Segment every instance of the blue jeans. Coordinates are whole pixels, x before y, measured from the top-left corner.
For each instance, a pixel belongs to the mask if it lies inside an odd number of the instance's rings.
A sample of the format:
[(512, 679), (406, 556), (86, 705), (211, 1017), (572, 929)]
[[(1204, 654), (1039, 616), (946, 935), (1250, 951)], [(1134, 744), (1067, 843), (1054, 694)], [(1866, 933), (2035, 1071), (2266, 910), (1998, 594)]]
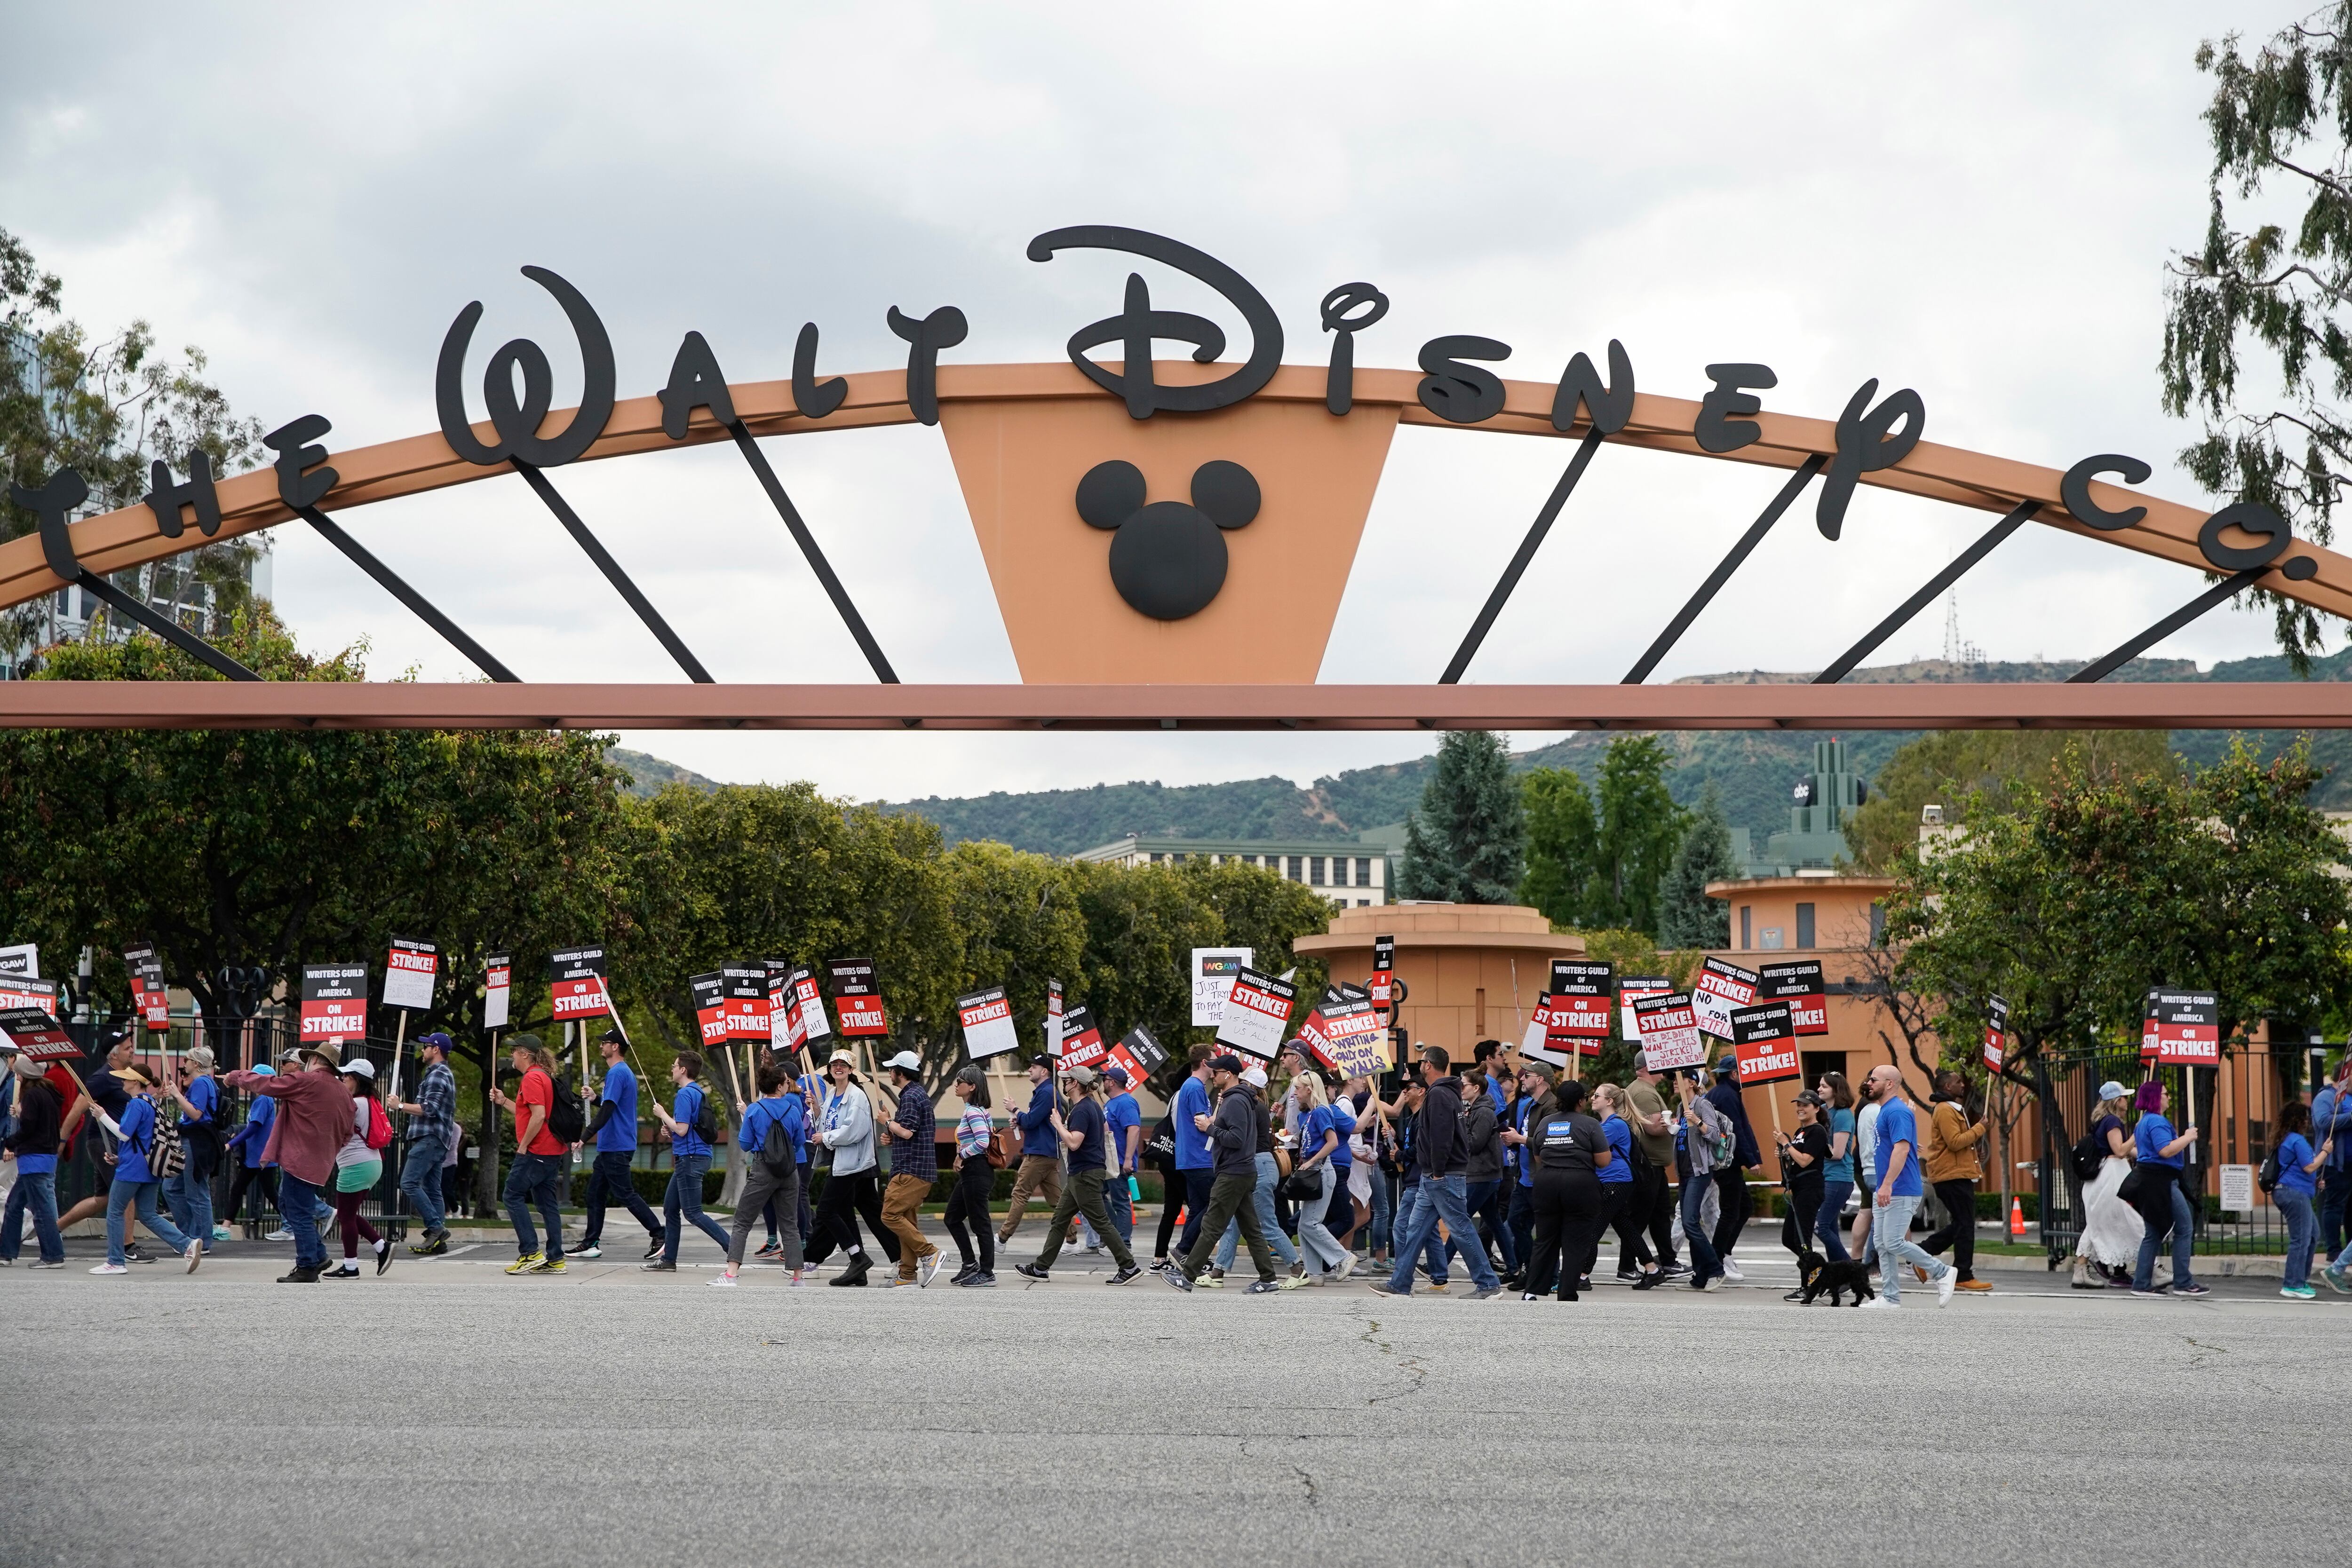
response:
[[(1474, 1230), (1471, 1235), (1483, 1238), (1490, 1232), (1495, 1250), (1500, 1254), (1504, 1271), (1517, 1272), (1517, 1263), (1514, 1242), (1507, 1228), (1504, 1184), (1498, 1179), (1465, 1183), (1465, 1201), (1475, 1221), (1482, 1217), (1486, 1219), (1488, 1230), (1485, 1232)], [(1458, 1238), (1449, 1237), (1447, 1249), (1450, 1257), (1461, 1250)]]
[(2171, 1235), (2172, 1287), (2179, 1290), (2193, 1283), (2190, 1267), (2194, 1219), (2189, 1197), (2182, 1189), (2175, 1171), (2169, 1183), (2170, 1218), (2168, 1228), (2144, 1221), (2145, 1228), (2134, 1273), (2134, 1289), (2144, 1291), (2152, 1289), (2156, 1256), (2167, 1228)]
[(175, 1253), (184, 1254), (192, 1240), (159, 1211), (163, 1184), (159, 1182), (133, 1182), (116, 1176), (110, 1185), (108, 1199), (108, 1262), (118, 1266), (125, 1263), (126, 1211), (134, 1207), (141, 1223)]
[(681, 1218), (701, 1229), (724, 1250), (732, 1245), (730, 1234), (704, 1213), (702, 1206), (703, 1179), (712, 1157), (706, 1154), (677, 1156), (665, 1194), (664, 1206), (665, 1223), (663, 1261), (676, 1262), (682, 1235)]
[(175, 1226), (186, 1234), (197, 1239), (210, 1248), (213, 1227), (213, 1197), (210, 1178), (195, 1178), (184, 1163), (183, 1168), (163, 1180), (163, 1201)]
[(278, 1174), (278, 1206), (281, 1217), (294, 1238), (297, 1268), (320, 1269), (326, 1264), (326, 1253), (320, 1232), (319, 1188), (281, 1168)]
[(442, 1200), (442, 1172), (446, 1148), (442, 1141), (429, 1137), (410, 1142), (403, 1160), (399, 1180), (399, 1191), (419, 1216), (428, 1235), (445, 1228), (446, 1213)]
[(1370, 1188), (1368, 1254), (1388, 1254), (1391, 1251), (1394, 1197), (1391, 1176), (1376, 1166), (1371, 1174)]
[(1919, 1195), (1892, 1197), (1885, 1206), (1874, 1207), (1872, 1239), (1880, 1259), (1881, 1291), (1888, 1304), (1900, 1303), (1900, 1264), (1906, 1263), (1927, 1270), (1931, 1281), (1940, 1280), (1952, 1269), (1909, 1239), (1910, 1222), (1922, 1198)]
[(1531, 1258), (1533, 1248), (1533, 1186), (1520, 1184), (1514, 1179), (1509, 1189), (1507, 1224), (1513, 1249), (1510, 1254), (1516, 1268), (1524, 1269), (1524, 1260)]
[[(2284, 1286), (2307, 1285), (2315, 1236), (2315, 1222), (2311, 1195), (2281, 1186), (2272, 1194), (2274, 1205), (2286, 1220), (2289, 1239), (2282, 1281)], [(13, 1252), (0, 1240), (0, 1251), (13, 1257)]]
[[(1275, 1213), (1274, 1189), (1279, 1178), (1278, 1166), (1271, 1152), (1255, 1155), (1255, 1177), (1250, 1198), (1267, 1245), (1286, 1267), (1297, 1264), (1298, 1252), (1279, 1227)], [(1214, 1262), (1220, 1271), (1230, 1270), (1239, 1239), (1238, 1220), (1229, 1222), (1217, 1246)]]
[(1411, 1228), (1400, 1239), (1399, 1263), (1390, 1281), (1391, 1291), (1401, 1294), (1410, 1293), (1413, 1273), (1412, 1258), (1433, 1240), (1441, 1218), (1451, 1232), (1467, 1238), (1473, 1244), (1464, 1249), (1475, 1289), (1481, 1291), (1499, 1290), (1499, 1281), (1477, 1239), (1466, 1200), (1466, 1180), (1457, 1174), (1425, 1178), (1418, 1185), (1422, 1195)]
[(0, 1216), (0, 1258), (13, 1262), (20, 1253), (24, 1216), (29, 1211), (42, 1261), (61, 1261), (65, 1255), (57, 1220), (54, 1172), (20, 1173), (7, 1197), (4, 1216)]
[(1424, 1265), (1433, 1283), (1446, 1283), (1448, 1277), (1446, 1256), (1433, 1227), (1418, 1256), (1403, 1250), (1402, 1245), (1423, 1207), (1422, 1181), (1417, 1179), (1401, 1184), (1391, 1229), (1392, 1261)]
[(1679, 1190), (1679, 1214), (1690, 1260), (1692, 1284), (1698, 1285), (1723, 1273), (1722, 1265), (1702, 1218), (1706, 1196), (1712, 1183), (1708, 1176), (1695, 1176), (1682, 1184)]
[(1133, 1233), (1133, 1198), (1129, 1187), (1130, 1175), (1118, 1175), (1107, 1181), (1105, 1188), (1105, 1200), (1109, 1219), (1122, 1240), (1131, 1247)]
[(1822, 1243), (1824, 1258), (1832, 1261), (1848, 1260), (1849, 1255), (1843, 1240), (1842, 1217), (1843, 1206), (1854, 1189), (1853, 1181), (1825, 1180), (1822, 1199), (1815, 1220), (1814, 1234)]
[(2334, 1260), (2345, 1245), (2345, 1224), (2348, 1200), (2352, 1200), (2352, 1165), (2322, 1167), (2320, 1174), (2316, 1243), (2325, 1257)]
[(551, 1261), (562, 1258), (560, 1210), (558, 1197), (558, 1175), (565, 1164), (566, 1155), (518, 1153), (514, 1159), (502, 1195), (518, 1239), (520, 1257), (541, 1252), (541, 1243), (530, 1211), (534, 1201), (549, 1231), (544, 1256)]

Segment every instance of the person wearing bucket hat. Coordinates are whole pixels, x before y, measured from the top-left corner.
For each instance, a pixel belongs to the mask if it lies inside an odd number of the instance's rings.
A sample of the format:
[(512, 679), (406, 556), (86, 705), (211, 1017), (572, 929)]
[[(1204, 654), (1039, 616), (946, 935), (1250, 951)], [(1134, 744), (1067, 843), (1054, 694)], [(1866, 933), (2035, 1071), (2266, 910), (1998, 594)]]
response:
[(142, 1223), (155, 1236), (184, 1259), (188, 1271), (194, 1272), (203, 1258), (203, 1241), (184, 1236), (161, 1210), (162, 1183), (148, 1163), (157, 1153), (158, 1122), (156, 1107), (151, 1098), (160, 1088), (159, 1079), (136, 1063), (119, 1070), (117, 1074), (131, 1092), (121, 1117), (108, 1128), (121, 1140), (108, 1197), (108, 1257), (106, 1262), (89, 1270), (95, 1275), (126, 1274), (124, 1246), (126, 1211), (135, 1207)]
[(1127, 1242), (1111, 1224), (1103, 1196), (1108, 1175), (1108, 1147), (1106, 1117), (1095, 1092), (1100, 1078), (1089, 1066), (1075, 1066), (1064, 1073), (1072, 1089), (1068, 1108), (1054, 1112), (1051, 1124), (1070, 1162), (1069, 1176), (1049, 1221), (1045, 1245), (1034, 1261), (1015, 1266), (1015, 1272), (1035, 1281), (1045, 1281), (1061, 1249), (1072, 1218), (1082, 1212), (1113, 1255), (1118, 1270), (1105, 1282), (1123, 1285), (1141, 1275)]
[(301, 1069), (266, 1075), (245, 1070), (227, 1073), (225, 1082), (240, 1092), (278, 1101), (278, 1111), (263, 1155), (264, 1164), (278, 1166), (279, 1208), (296, 1245), (295, 1265), (279, 1282), (306, 1283), (317, 1281), (328, 1260), (317, 1220), (320, 1190), (329, 1186), (334, 1175), (336, 1154), (352, 1136), (355, 1123), (352, 1099), (341, 1076), (339, 1056), (332, 1045), (313, 1043), (303, 1046)]
[(397, 1108), (407, 1114), (398, 1189), (424, 1221), (424, 1237), (408, 1250), (421, 1256), (446, 1253), (447, 1239), (442, 1198), (442, 1170), (458, 1135), (455, 1114), (456, 1083), (448, 1063), (455, 1044), (447, 1032), (436, 1030), (418, 1037), (419, 1059), (425, 1065), (415, 1102), (403, 1102)]
[(873, 1261), (860, 1241), (859, 1217), (891, 1262), (898, 1261), (899, 1240), (884, 1224), (877, 1185), (877, 1124), (866, 1087), (856, 1075), (856, 1056), (846, 1049), (837, 1049), (828, 1060), (819, 1113), (817, 1141), (829, 1163), (829, 1178), (814, 1217), (814, 1239), (805, 1257), (811, 1267), (824, 1260), (837, 1245), (848, 1259), (844, 1270), (827, 1282), (829, 1287), (864, 1288)]
[(942, 1264), (940, 1250), (922, 1234), (919, 1225), (920, 1205), (938, 1177), (935, 1114), (928, 1091), (922, 1083), (920, 1060), (912, 1051), (901, 1051), (882, 1064), (892, 1077), (898, 1104), (883, 1130), (890, 1141), (891, 1171), (883, 1203), (883, 1221), (899, 1240), (898, 1270), (895, 1285), (927, 1287)]
[[(118, 1031), (108, 1038), (104, 1068), (88, 1074), (80, 1093), (69, 1099), (64, 1135), (70, 1139), (84, 1115), (93, 1113), (102, 1127), (116, 1122), (126, 1113), (132, 1090), (121, 1074), (136, 1058), (136, 1042), (129, 1031)], [(58, 1218), (61, 1235), (83, 1219), (104, 1216), (108, 1195), (102, 1188), (78, 1201)], [(126, 1241), (125, 1255), (132, 1262), (152, 1263), (157, 1260), (132, 1241)], [(111, 1161), (111, 1133), (105, 1134)]]

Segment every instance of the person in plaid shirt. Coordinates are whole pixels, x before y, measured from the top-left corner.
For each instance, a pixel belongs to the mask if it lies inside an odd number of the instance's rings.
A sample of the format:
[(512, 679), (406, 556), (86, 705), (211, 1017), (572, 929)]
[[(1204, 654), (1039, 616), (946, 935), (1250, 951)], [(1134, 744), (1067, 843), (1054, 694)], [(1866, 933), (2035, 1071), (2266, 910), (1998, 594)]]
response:
[(448, 1154), (459, 1135), (455, 1115), (456, 1085), (447, 1060), (454, 1043), (446, 1032), (436, 1031), (421, 1036), (417, 1043), (425, 1070), (415, 1102), (403, 1102), (398, 1108), (408, 1115), (399, 1190), (425, 1221), (423, 1242), (410, 1245), (411, 1253), (429, 1256), (446, 1252), (448, 1235), (442, 1197), (442, 1172)]
[(912, 1051), (903, 1051), (882, 1064), (892, 1075), (898, 1105), (885, 1129), (890, 1140), (891, 1167), (882, 1207), (884, 1223), (901, 1241), (896, 1285), (927, 1286), (942, 1264), (942, 1254), (920, 1233), (919, 1207), (937, 1177), (936, 1124), (931, 1102), (920, 1081), (920, 1061)]

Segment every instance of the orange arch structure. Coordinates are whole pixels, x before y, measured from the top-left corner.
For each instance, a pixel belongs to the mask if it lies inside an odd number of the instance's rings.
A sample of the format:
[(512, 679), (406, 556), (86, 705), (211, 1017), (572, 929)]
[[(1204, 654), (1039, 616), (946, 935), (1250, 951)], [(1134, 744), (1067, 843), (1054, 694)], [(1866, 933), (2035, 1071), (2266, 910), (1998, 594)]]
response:
[[(1256, 394), (1229, 408), (1138, 421), (1068, 362), (938, 367), (939, 417), (1023, 677), (1020, 685), (289, 683), (0, 683), (0, 726), (716, 727), (2341, 727), (2352, 724), (2352, 688), (2329, 684), (2105, 684), (1963, 685), (1325, 685), (1315, 679), (1397, 424), (1580, 440), (1590, 427), (1552, 428), (1552, 384), (1507, 381), (1502, 412), (1477, 425), (1452, 425), (1421, 406), (1416, 371), (1359, 369), (1349, 414), (1328, 413), (1321, 367), (1282, 366)], [(1265, 492), (1259, 523), (1229, 536), (1234, 569), (1223, 591), (1196, 615), (1160, 622), (1131, 610), (1108, 583), (1106, 535), (1079, 519), (1070, 499), (1081, 475), (1108, 457), (1134, 463), (1156, 498), (1182, 496), (1187, 476), (1213, 458), (1244, 463)], [(2038, 502), (2037, 522), (2210, 572), (2198, 536), (2208, 512), (2094, 482), (2097, 504), (2147, 513), (2116, 532), (2086, 528), (2065, 511), (2058, 470), (1925, 442), (1862, 483), (1996, 513)], [(89, 571), (114, 573), (292, 519), (270, 469), (219, 481), (220, 531), (166, 537), (144, 505), (72, 524), (72, 552)], [(1706, 453), (1693, 437), (1698, 402), (1645, 393), (1604, 442), (1792, 470), (1836, 452), (1835, 422), (1763, 412), (1760, 439), (1728, 454)], [(330, 514), (516, 471), (463, 460), (438, 432), (331, 455), (340, 480), (318, 506)], [(849, 374), (843, 402), (821, 419), (800, 414), (786, 380), (731, 384), (735, 413), (750, 435), (761, 438), (915, 422), (902, 371)], [(2298, 538), (2262, 575), (2259, 585), (2339, 617), (2352, 618), (2352, 559)], [(665, 434), (659, 398), (621, 400), (583, 462), (730, 438), (729, 430), (698, 409), (680, 442)], [(30, 535), (0, 546), (0, 605), (18, 604), (65, 586)], [(1157, 362), (1161, 384), (1214, 379), (1232, 366)], [(571, 411), (556, 411), (541, 428), (563, 429)]]

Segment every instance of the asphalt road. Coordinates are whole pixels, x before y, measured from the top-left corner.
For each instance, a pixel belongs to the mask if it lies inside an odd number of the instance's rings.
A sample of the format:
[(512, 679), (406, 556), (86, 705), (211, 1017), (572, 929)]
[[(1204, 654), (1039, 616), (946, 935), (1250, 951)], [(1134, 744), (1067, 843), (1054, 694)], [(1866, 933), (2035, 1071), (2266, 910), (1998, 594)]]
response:
[(2226, 1284), (2208, 1301), (2137, 1301), (2030, 1275), (1938, 1312), (1923, 1290), (1896, 1315), (1784, 1304), (1785, 1270), (1759, 1255), (1747, 1288), (1638, 1294), (1611, 1284), (1580, 1303), (1381, 1299), (1358, 1287), (1182, 1295), (1151, 1280), (1109, 1290), (1095, 1260), (1057, 1269), (1053, 1283), (982, 1291), (783, 1289), (781, 1271), (753, 1270), (734, 1292), (706, 1289), (709, 1266), (647, 1277), (630, 1262), (580, 1265), (566, 1278), (505, 1278), (493, 1246), (350, 1282), (278, 1286), (287, 1249), (230, 1244), (193, 1278), (166, 1264), (92, 1279), (84, 1241), (68, 1271), (0, 1270), (2, 1562), (10, 1564), (736, 1563), (1158, 1564), (1182, 1558), (1267, 1563), (2022, 1563), (2131, 1561), (2341, 1563), (2323, 1531), (2342, 1493), (2336, 1427), (2352, 1298), (2287, 1303), (2270, 1283)]

